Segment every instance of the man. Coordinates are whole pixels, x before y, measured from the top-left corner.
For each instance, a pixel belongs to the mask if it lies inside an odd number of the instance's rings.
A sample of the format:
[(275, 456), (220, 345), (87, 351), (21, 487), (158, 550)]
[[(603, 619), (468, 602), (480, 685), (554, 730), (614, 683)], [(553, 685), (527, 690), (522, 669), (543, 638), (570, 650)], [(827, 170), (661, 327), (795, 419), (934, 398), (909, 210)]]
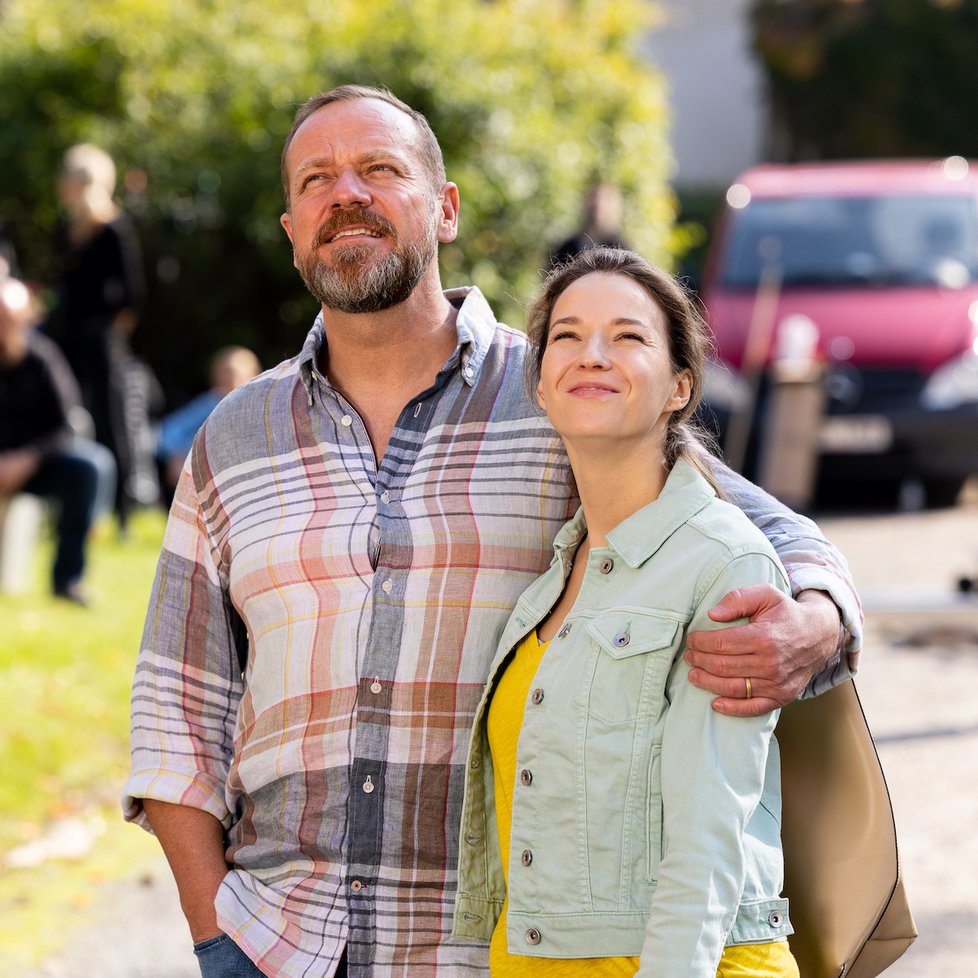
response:
[(80, 397), (74, 377), (58, 349), (48, 338), (35, 333), (31, 294), (21, 281), (8, 277), (0, 280), (0, 496), (26, 492), (53, 499), (58, 503), (57, 548), (52, 575), (53, 594), (75, 604), (86, 605), (89, 601), (82, 585), (87, 537), (100, 505), (110, 501), (115, 481), (115, 465), (109, 452), (97, 444), (76, 440), (71, 420), (80, 408)]
[[(436, 249), (456, 236), (460, 195), (445, 175), (438, 143), (423, 117), (384, 91), (345, 87), (311, 100), (298, 113), (283, 153), (284, 216), (296, 266), (323, 308), (299, 355), (229, 395), (205, 422), (177, 490), (150, 605), (133, 691), (133, 769), (124, 803), (129, 818), (153, 826), (170, 861), (204, 975), (256, 975), (449, 976), (486, 974), (487, 948), (450, 938), (464, 757), (469, 729), (497, 637), (519, 592), (550, 562), (552, 537), (575, 507), (566, 456), (523, 389), (524, 336), (497, 323), (477, 289), (441, 290)], [(858, 612), (842, 561), (810, 524), (747, 487), (755, 516), (767, 524), (803, 593), (796, 602), (760, 591), (729, 596), (717, 617), (756, 616), (747, 628), (697, 639), (695, 681), (721, 694), (715, 706), (729, 712), (757, 712), (794, 698), (822, 666), (821, 685), (850, 672), (839, 650), (839, 605), (850, 633), (858, 631)]]

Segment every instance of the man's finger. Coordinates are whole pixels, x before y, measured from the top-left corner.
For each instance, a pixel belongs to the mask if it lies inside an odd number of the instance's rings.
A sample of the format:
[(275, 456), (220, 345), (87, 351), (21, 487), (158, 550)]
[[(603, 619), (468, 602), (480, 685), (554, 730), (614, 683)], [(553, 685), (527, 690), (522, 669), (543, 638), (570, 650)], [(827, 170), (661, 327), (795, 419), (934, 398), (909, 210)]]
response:
[(713, 608), (708, 613), (712, 620), (720, 622), (732, 621), (741, 618), (753, 618), (776, 607), (789, 598), (783, 593), (769, 584), (759, 584), (736, 589), (730, 592)]
[(712, 701), (712, 709), (721, 714), (737, 717), (756, 717), (770, 712), (782, 706), (780, 702), (771, 698), (754, 696), (750, 700), (724, 697), (718, 697)]
[(764, 676), (769, 678), (770, 667), (763, 658), (748, 649), (741, 651), (729, 650), (723, 654), (688, 648), (685, 654), (686, 661), (698, 672), (703, 672), (721, 680), (725, 680), (736, 677), (753, 676)]
[(693, 685), (722, 697), (733, 699), (744, 699), (762, 697), (774, 698), (777, 694), (779, 689), (766, 680), (750, 675), (749, 671), (726, 677), (722, 677), (700, 668), (693, 668), (688, 675), (688, 679)]

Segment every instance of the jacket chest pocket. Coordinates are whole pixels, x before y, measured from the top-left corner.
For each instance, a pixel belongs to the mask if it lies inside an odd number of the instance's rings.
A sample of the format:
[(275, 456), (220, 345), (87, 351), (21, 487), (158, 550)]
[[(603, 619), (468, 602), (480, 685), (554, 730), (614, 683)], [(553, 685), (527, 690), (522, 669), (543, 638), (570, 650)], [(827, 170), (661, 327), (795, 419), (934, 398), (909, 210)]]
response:
[(641, 718), (653, 718), (661, 712), (666, 681), (674, 656), (682, 624), (677, 618), (640, 611), (625, 609), (607, 613), (587, 623), (586, 630), (590, 645), (589, 666), (585, 669), (580, 693), (589, 716), (611, 723), (625, 723)]

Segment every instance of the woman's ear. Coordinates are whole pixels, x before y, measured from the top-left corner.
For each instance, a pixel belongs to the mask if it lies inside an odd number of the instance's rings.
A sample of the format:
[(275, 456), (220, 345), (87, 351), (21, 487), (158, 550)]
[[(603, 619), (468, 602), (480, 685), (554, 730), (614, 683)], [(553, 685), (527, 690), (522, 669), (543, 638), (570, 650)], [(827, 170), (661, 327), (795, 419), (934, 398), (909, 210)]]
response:
[(546, 410), (543, 394), (542, 384), (542, 380), (538, 380), (536, 387), (536, 391), (537, 399), (539, 405), (542, 409)]
[(676, 386), (675, 387), (674, 393), (667, 406), (672, 411), (680, 410), (686, 406), (690, 400), (692, 383), (692, 377), (691, 373), (688, 369), (684, 369), (674, 376)]

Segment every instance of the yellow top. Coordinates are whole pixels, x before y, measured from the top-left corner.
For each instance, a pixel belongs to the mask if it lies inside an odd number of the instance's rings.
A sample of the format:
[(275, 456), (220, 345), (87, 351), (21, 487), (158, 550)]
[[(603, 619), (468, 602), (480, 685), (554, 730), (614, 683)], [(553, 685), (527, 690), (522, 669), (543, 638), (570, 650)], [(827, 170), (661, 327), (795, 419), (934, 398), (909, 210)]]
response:
[[(513, 791), (516, 774), (517, 739), (523, 722), (525, 706), (533, 680), (548, 643), (539, 643), (535, 629), (521, 642), (500, 678), (490, 704), (488, 716), (488, 735), (493, 764), (499, 843), (504, 876), (508, 878)], [(574, 958), (562, 959), (510, 955), (506, 943), (507, 898), (492, 936), (490, 946), (490, 978), (632, 978), (639, 969), (638, 957)], [(731, 946), (725, 949), (717, 971), (718, 978), (798, 978), (797, 967), (785, 941), (768, 944)]]

